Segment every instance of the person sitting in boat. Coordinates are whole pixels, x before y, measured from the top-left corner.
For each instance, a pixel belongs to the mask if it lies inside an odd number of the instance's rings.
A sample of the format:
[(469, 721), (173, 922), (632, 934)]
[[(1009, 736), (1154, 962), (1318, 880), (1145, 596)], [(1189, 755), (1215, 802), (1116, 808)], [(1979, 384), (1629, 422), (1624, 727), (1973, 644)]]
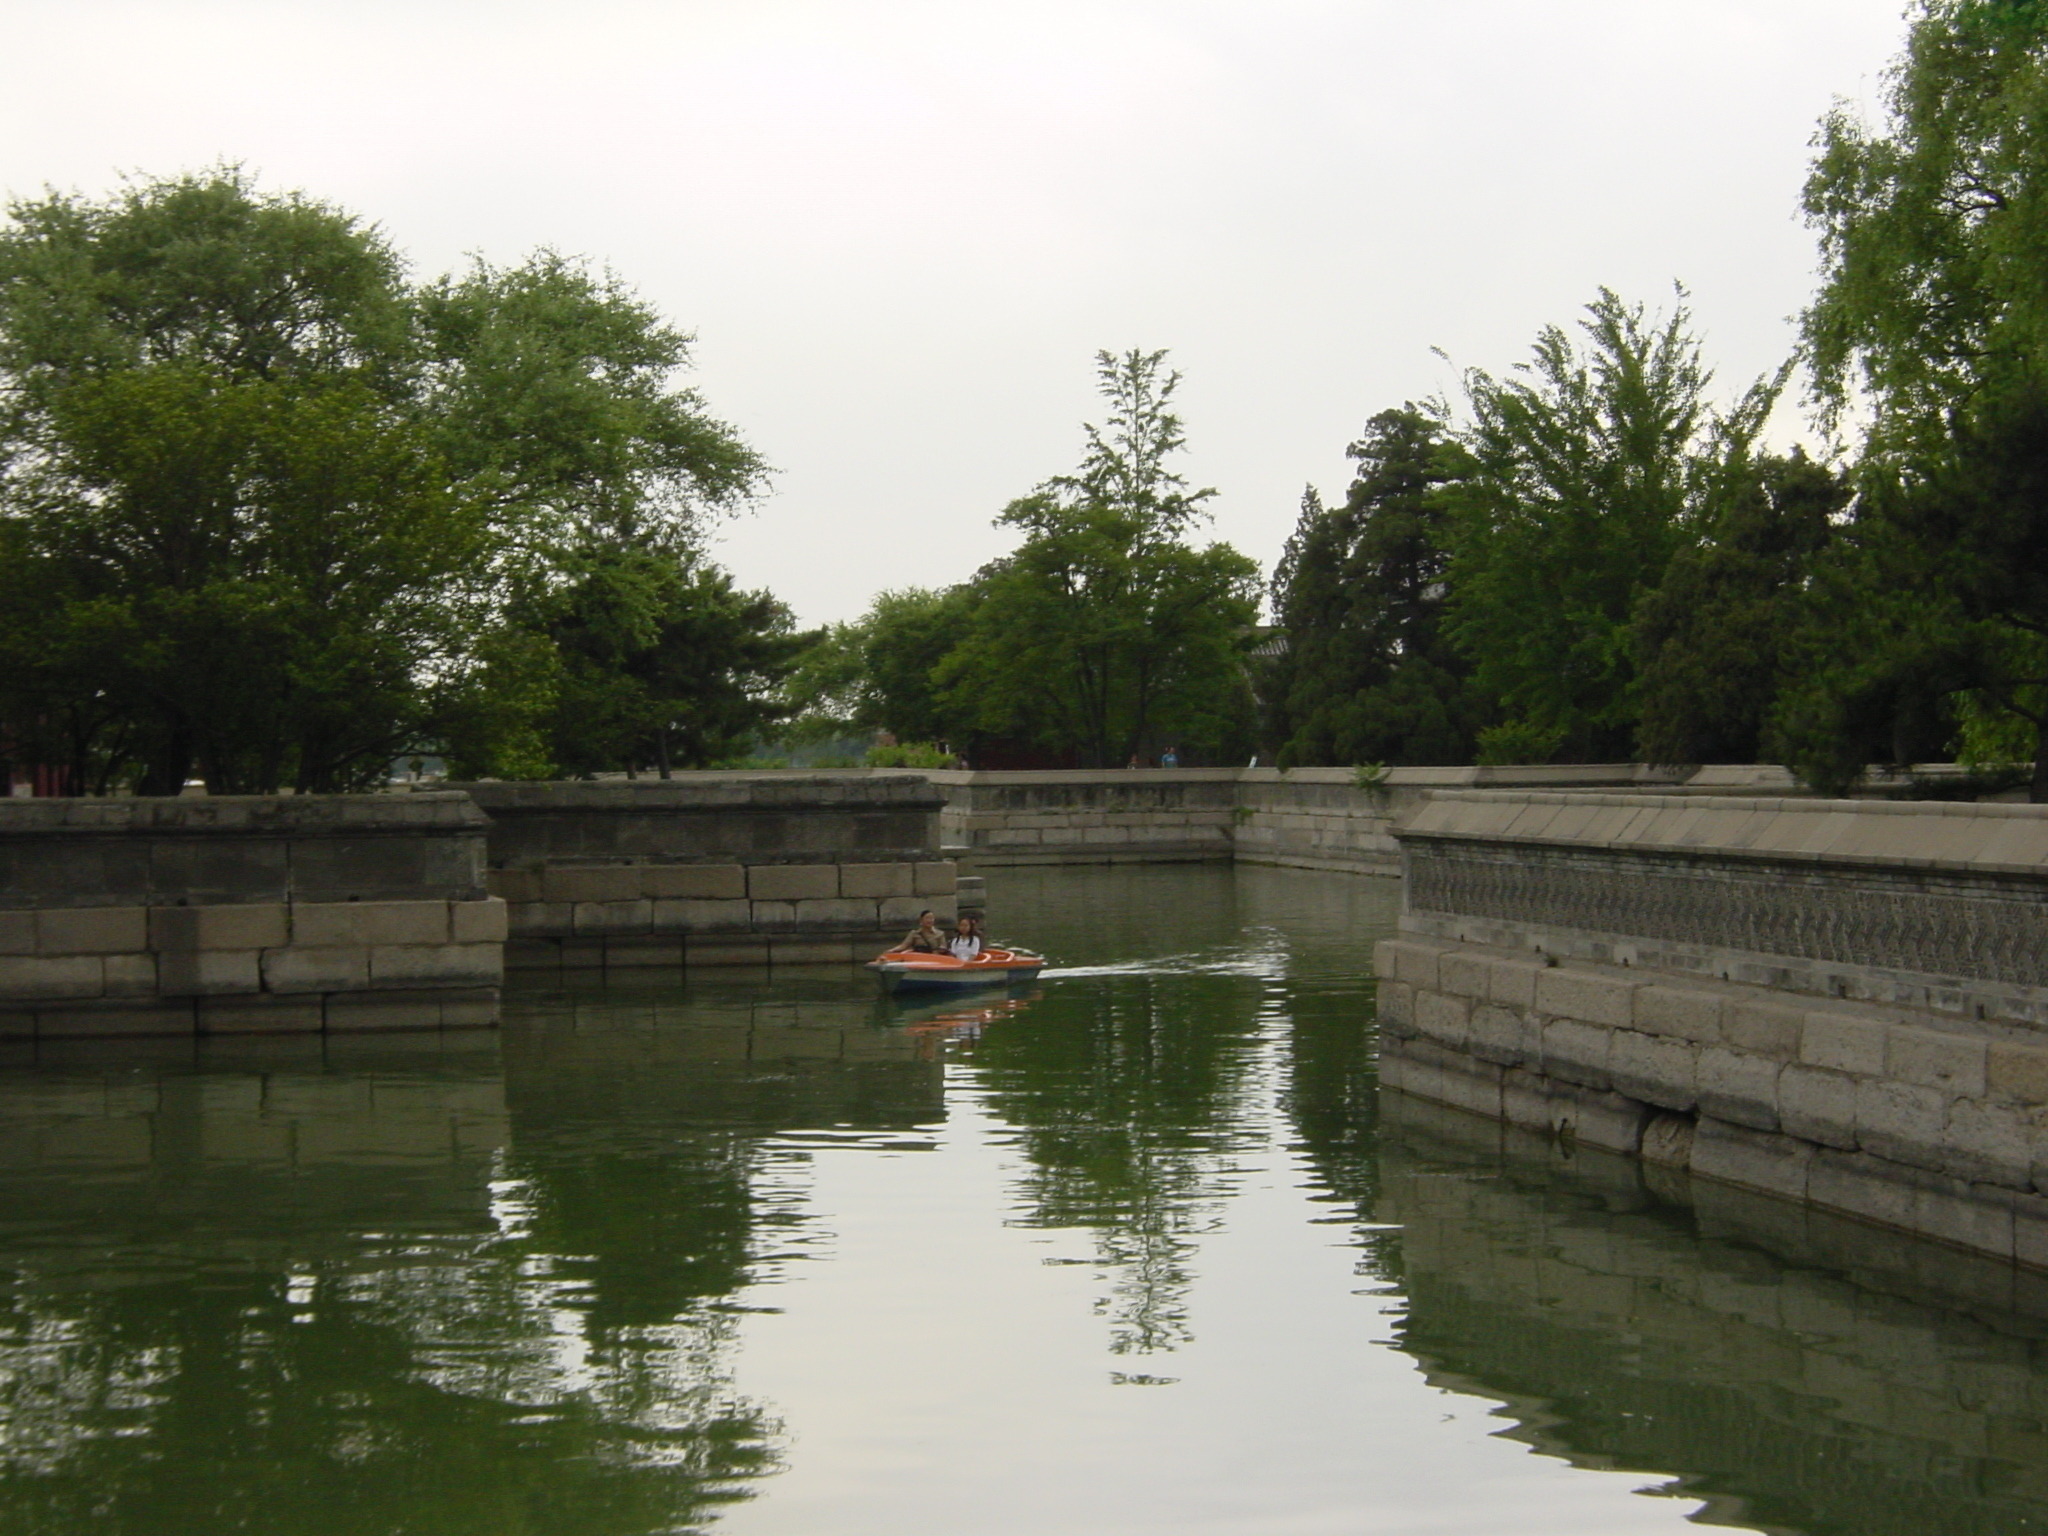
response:
[(948, 952), (948, 935), (936, 925), (935, 913), (928, 909), (920, 912), (918, 924), (896, 947), (898, 951), (939, 954)]
[(983, 952), (984, 946), (977, 920), (970, 915), (962, 914), (957, 920), (955, 930), (947, 942), (947, 950), (954, 958), (964, 961), (974, 960)]

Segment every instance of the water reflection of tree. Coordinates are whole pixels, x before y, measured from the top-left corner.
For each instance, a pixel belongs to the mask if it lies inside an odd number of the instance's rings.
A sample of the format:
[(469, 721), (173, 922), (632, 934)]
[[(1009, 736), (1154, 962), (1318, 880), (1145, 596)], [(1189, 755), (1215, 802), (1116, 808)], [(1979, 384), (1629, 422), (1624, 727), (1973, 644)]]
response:
[(1091, 986), (1061, 988), (1015, 1027), (990, 1031), (975, 1052), (993, 1113), (1010, 1125), (1030, 1168), (1020, 1182), (1020, 1224), (1048, 1229), (1089, 1228), (1111, 1288), (1098, 1307), (1111, 1321), (1113, 1353), (1169, 1351), (1192, 1337), (1187, 1310), (1197, 1238), (1215, 1226), (1240, 1150), (1257, 1144), (1246, 1111), (1258, 1016), (1256, 983), (1242, 976), (1109, 977)]
[(1398, 1235), (1378, 1229), (1372, 1218), (1379, 1183), (1377, 1033), (1372, 1026), (1374, 1010), (1373, 982), (1363, 977), (1339, 984), (1326, 979), (1315, 985), (1289, 988), (1285, 1006), (1292, 1021), (1282, 1105), (1298, 1136), (1293, 1149), (1305, 1159), (1323, 1200), (1347, 1210), (1361, 1225), (1359, 1275), (1387, 1279), (1399, 1271)]
[[(733, 1387), (731, 1294), (746, 1277), (758, 1240), (750, 1191), (757, 1154), (732, 1133), (674, 1134), (626, 1159), (542, 1126), (533, 1151), (492, 1166), (483, 1152), (410, 1169), (344, 1161), (282, 1172), (164, 1158), (94, 1179), (0, 1170), (0, 1527), (12, 1535), (256, 1531), (342, 1536), (415, 1530), (450, 1536), (665, 1532), (698, 1528), (775, 1462), (777, 1426)], [(158, 1148), (197, 1140), (159, 1126)]]

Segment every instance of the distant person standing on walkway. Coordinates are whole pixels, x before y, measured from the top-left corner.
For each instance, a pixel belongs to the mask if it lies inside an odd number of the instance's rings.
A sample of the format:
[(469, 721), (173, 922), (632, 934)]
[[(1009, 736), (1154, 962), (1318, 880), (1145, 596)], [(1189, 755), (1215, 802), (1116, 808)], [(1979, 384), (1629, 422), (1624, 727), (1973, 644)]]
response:
[(1178, 767), (1178, 757), (1177, 746), (1168, 746), (1160, 757), (1159, 767), (1169, 769)]

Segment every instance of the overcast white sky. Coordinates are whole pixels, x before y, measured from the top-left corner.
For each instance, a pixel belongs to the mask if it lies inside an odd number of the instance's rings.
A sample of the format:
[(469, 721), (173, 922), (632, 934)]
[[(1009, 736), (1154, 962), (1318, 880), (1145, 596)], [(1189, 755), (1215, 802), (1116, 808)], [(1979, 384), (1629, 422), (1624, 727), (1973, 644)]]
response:
[(1167, 347), (1183, 373), (1191, 477), (1217, 488), (1215, 531), (1271, 568), (1307, 481), (1337, 495), (1348, 478), (1343, 449), (1373, 411), (1453, 386), (1457, 365), (1511, 366), (1544, 322), (1567, 321), (1601, 284), (1662, 303), (1682, 279), (1729, 391), (1784, 356), (1812, 282), (1813, 246), (1795, 207), (1814, 122), (1837, 95), (1869, 101), (1904, 35), (1900, 0), (849, 0), (479, 1), (0, 0), (0, 190), (110, 189), (122, 171), (171, 172), (230, 158), (371, 217), (430, 275), (476, 251), (507, 262), (542, 243), (607, 262), (699, 340), (694, 384), (778, 467), (774, 495), (721, 536), (722, 559), (813, 622), (854, 616), (878, 588), (959, 580), (1006, 545), (989, 521), (1004, 503), (1077, 459), (1097, 348)]

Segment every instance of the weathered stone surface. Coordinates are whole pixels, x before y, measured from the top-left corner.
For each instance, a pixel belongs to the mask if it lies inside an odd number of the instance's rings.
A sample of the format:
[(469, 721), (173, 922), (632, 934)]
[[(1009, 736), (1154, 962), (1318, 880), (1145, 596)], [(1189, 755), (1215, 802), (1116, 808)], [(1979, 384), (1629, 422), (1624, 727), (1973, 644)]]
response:
[(792, 902), (802, 899), (836, 898), (838, 894), (838, 868), (833, 865), (781, 865), (765, 864), (752, 866), (748, 871), (748, 896), (756, 902)]
[(2048, 1044), (2037, 1045), (2029, 1043), (1996, 1040), (1989, 1042), (1987, 1050), (1987, 1091), (1993, 1095), (2027, 1105), (2048, 1105)]
[(1856, 1145), (1857, 1079), (1838, 1072), (1793, 1064), (1783, 1068), (1777, 1083), (1779, 1122), (1786, 1133), (1816, 1143), (1851, 1151)]
[(252, 950), (284, 945), (291, 940), (291, 907), (283, 901), (214, 906), (155, 907), (149, 910), (149, 944), (159, 951), (215, 949)]
[(1405, 983), (1391, 980), (1380, 980), (1376, 987), (1376, 1016), (1382, 1029), (1394, 1033), (1413, 1034), (1415, 988)]
[(1858, 1081), (1856, 1104), (1857, 1147), (1888, 1161), (1932, 1170), (1942, 1165), (1948, 1098), (1941, 1091), (1882, 1079), (1865, 1078)]
[(148, 945), (148, 910), (140, 906), (41, 910), (35, 914), (35, 951), (41, 955), (106, 954), (140, 951)]
[(1804, 1064), (1859, 1076), (1880, 1077), (1886, 1072), (1887, 1027), (1879, 1019), (1809, 1011), (1803, 1023), (1799, 1060)]
[(263, 951), (261, 959), (262, 984), (265, 991), (281, 994), (312, 993), (361, 989), (369, 985), (369, 950), (364, 945), (322, 947), (294, 946)]
[(295, 903), (290, 910), (292, 944), (313, 947), (447, 942), (449, 929), (448, 902), (438, 901), (369, 901), (350, 903)]
[(1455, 1050), (1462, 1050), (1466, 1043), (1471, 1007), (1467, 998), (1450, 996), (1440, 992), (1417, 989), (1414, 1000), (1414, 1024), (1419, 1034), (1439, 1044)]
[(1797, 1200), (1807, 1198), (1810, 1174), (1816, 1153), (1812, 1146), (1791, 1137), (1753, 1130), (1702, 1116), (1695, 1130), (1689, 1171), (1696, 1175)]
[(643, 867), (643, 888), (646, 894), (658, 899), (743, 899), (747, 893), (747, 877), (744, 865), (734, 864), (647, 865)]
[(507, 938), (509, 930), (509, 906), (504, 900), (494, 897), (480, 901), (449, 903), (449, 940), (456, 943), (501, 942)]
[(606, 865), (602, 866), (559, 866), (543, 869), (540, 876), (542, 900), (551, 903), (587, 904), (638, 900), (642, 896), (643, 870), (635, 865)]
[(1633, 1020), (1633, 997), (1639, 989), (1639, 983), (1562, 967), (1546, 970), (1537, 980), (1536, 1008), (1539, 1012), (1555, 1017), (1613, 1028), (1627, 1027)]
[(829, 929), (833, 928), (856, 929), (865, 932), (875, 931), (879, 923), (877, 900), (833, 898), (800, 900), (796, 902), (796, 923), (799, 928)]
[(878, 899), (916, 895), (916, 866), (908, 862), (875, 864), (848, 863), (839, 867), (839, 893), (842, 897)]
[(372, 946), (369, 957), (370, 987), (435, 986), (462, 987), (495, 986), (501, 982), (503, 971), (502, 947), (495, 943), (407, 946)]
[(1537, 980), (1548, 969), (1540, 959), (1530, 959), (1495, 957), (1487, 965), (1488, 981), (1487, 999), (1493, 1003), (1525, 1012), (1535, 1009)]
[(1887, 1030), (1884, 1073), (1897, 1080), (1935, 1089), (1949, 1095), (1979, 1098), (1986, 1093), (1987, 1045), (1985, 1038), (1941, 1030), (1894, 1025)]
[(1949, 1103), (1943, 1146), (1942, 1171), (1976, 1182), (1985, 1182), (2024, 1191), (2032, 1189), (2034, 1146), (2039, 1129), (2036, 1115), (2012, 1106), (1965, 1098)]
[(573, 905), (572, 928), (578, 936), (647, 933), (652, 929), (654, 905), (650, 899), (578, 902)]
[(1723, 1015), (1723, 1034), (1728, 1045), (1747, 1053), (1785, 1063), (1799, 1061), (1805, 1012), (1795, 1005), (1766, 1002), (1752, 997), (1733, 1001)]
[(208, 996), (257, 992), (261, 990), (260, 951), (207, 949), (187, 952), (169, 951), (160, 953), (158, 964), (160, 984), (166, 996)]
[(1711, 992), (1648, 984), (1635, 993), (1635, 1028), (1649, 1034), (1667, 1036), (1701, 1045), (1719, 1044), (1722, 1039), (1722, 1019), (1727, 1002), (1723, 995)]
[(1573, 1019), (1553, 1019), (1543, 1027), (1543, 1070), (1546, 1076), (1604, 1091), (1610, 1086), (1608, 1053), (1613, 1033), (1611, 1029)]
[(716, 933), (744, 931), (751, 925), (752, 905), (743, 899), (659, 899), (652, 903), (652, 926), (656, 933)]
[(919, 862), (916, 866), (915, 878), (915, 895), (953, 897), (957, 890), (957, 865), (953, 860)]
[(1699, 1052), (1696, 1081), (1698, 1106), (1702, 1114), (1749, 1129), (1772, 1131), (1779, 1129), (1781, 1116), (1781, 1066), (1774, 1060), (1721, 1046), (1707, 1046)]
[(1691, 1110), (1696, 1102), (1697, 1048), (1687, 1041), (1630, 1030), (1614, 1030), (1610, 1040), (1607, 1065), (1613, 1090), (1630, 1098), (1675, 1111)]
[(1467, 1034), (1467, 1048), (1476, 1057), (1507, 1067), (1523, 1067), (1540, 1065), (1543, 1038), (1540, 1027), (1521, 1011), (1492, 1004), (1481, 1004), (1472, 1007)]

